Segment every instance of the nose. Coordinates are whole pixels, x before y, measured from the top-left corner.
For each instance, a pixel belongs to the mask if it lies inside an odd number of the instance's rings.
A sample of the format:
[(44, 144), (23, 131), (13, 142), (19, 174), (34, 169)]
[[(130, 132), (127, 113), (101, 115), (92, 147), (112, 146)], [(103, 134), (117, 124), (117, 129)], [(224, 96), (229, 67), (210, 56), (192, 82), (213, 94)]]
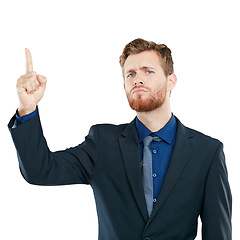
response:
[(137, 74), (136, 75), (134, 79), (134, 85), (136, 86), (145, 84), (144, 83), (144, 81), (140, 74), (139, 73)]

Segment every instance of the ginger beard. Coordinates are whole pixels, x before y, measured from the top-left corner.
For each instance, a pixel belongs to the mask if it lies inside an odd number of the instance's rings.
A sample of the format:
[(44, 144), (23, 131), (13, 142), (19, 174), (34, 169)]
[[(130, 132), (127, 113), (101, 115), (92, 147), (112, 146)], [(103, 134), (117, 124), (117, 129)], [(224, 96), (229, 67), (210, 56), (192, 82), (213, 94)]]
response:
[[(141, 87), (147, 90), (148, 91), (141, 94), (139, 94), (135, 96), (133, 96), (132, 92), (137, 88), (142, 88), (140, 87), (142, 86), (136, 87), (135, 87), (128, 93), (126, 93), (129, 104), (131, 108), (137, 112), (149, 112), (161, 107), (165, 101), (166, 100), (167, 90), (167, 83), (166, 81), (164, 85), (158, 92), (152, 91), (149, 88), (143, 87)], [(144, 95), (148, 95), (147, 99)]]

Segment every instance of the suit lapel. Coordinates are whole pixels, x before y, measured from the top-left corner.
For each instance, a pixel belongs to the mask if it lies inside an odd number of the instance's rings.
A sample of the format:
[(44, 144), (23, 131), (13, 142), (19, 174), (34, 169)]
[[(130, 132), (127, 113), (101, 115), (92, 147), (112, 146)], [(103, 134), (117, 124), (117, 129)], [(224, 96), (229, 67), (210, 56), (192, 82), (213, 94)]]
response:
[(119, 142), (122, 155), (122, 157), (127, 175), (133, 194), (138, 205), (139, 209), (143, 216), (143, 217), (147, 223), (148, 217), (147, 208), (146, 206), (143, 188), (141, 172), (140, 161), (140, 146), (139, 144), (137, 130), (135, 124), (135, 118), (131, 123), (127, 125), (122, 134), (122, 137), (119, 138)]
[(176, 117), (178, 126), (176, 136), (176, 140), (172, 155), (167, 172), (161, 191), (158, 198), (157, 202), (154, 207), (150, 219), (151, 220), (160, 208), (168, 196), (173, 187), (180, 176), (192, 153), (194, 148), (194, 145), (191, 133), (187, 130), (185, 126), (181, 124), (181, 123)]

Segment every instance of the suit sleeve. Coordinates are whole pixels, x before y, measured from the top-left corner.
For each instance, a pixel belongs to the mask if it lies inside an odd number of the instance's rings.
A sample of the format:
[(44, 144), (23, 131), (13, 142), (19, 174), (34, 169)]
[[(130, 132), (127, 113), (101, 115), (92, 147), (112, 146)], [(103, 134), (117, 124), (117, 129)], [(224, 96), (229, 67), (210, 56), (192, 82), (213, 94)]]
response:
[(223, 151), (223, 144), (219, 142), (219, 144), (211, 164), (206, 182), (205, 189), (204, 200), (201, 214), (202, 226), (202, 240), (232, 240), (232, 228), (231, 224), (232, 206), (232, 197), (230, 188), (228, 180), (228, 175), (226, 166), (225, 161), (225, 157)]
[(16, 119), (15, 115), (11, 120), (8, 125), (11, 134), (16, 148), (21, 173), (26, 181), (32, 184), (41, 185), (54, 185), (77, 184), (90, 184), (92, 179), (98, 151), (98, 139), (97, 128), (93, 126), (90, 130), (88, 135), (83, 143), (73, 148), (70, 148), (63, 151), (51, 152), (44, 137), (38, 112), (33, 118), (16, 128), (12, 128)]

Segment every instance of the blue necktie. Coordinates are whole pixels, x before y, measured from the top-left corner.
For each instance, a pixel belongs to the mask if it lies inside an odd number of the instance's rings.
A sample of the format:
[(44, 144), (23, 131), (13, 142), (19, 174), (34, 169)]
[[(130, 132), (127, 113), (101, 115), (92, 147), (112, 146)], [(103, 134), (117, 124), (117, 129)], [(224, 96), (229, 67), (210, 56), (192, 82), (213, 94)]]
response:
[(151, 137), (153, 136), (147, 136), (143, 141), (144, 148), (143, 149), (143, 184), (145, 196), (146, 203), (149, 217), (151, 215), (153, 207), (153, 187), (152, 168), (152, 154), (150, 146), (152, 141), (161, 141), (161, 139), (157, 136)]

